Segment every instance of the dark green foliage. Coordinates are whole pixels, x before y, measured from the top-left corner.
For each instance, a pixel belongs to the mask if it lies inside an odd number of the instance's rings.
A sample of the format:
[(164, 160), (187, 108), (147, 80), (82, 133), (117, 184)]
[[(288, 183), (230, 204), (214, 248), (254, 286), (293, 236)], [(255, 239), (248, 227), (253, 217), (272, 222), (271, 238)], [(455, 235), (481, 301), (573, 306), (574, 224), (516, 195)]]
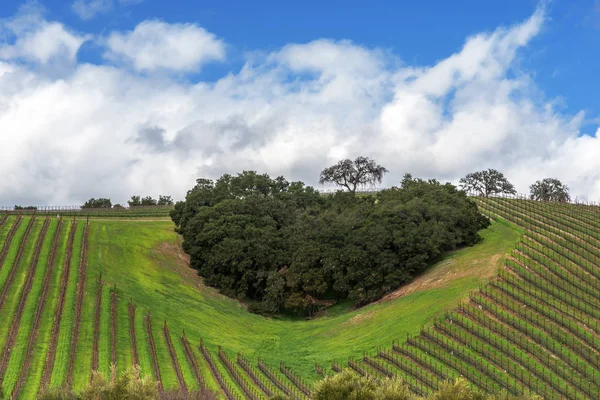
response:
[(35, 206), (23, 206), (15, 205), (14, 208), (16, 210), (37, 210), (37, 207)]
[(111, 208), (112, 206), (111, 200), (106, 198), (102, 198), (94, 199), (96, 198), (91, 198), (81, 207), (84, 208)]
[(310, 314), (340, 299), (350, 298), (357, 306), (373, 301), (408, 281), (444, 252), (461, 246), (475, 244), (479, 239), (478, 231), (489, 224), (465, 194), (449, 184), (443, 185), (434, 180), (426, 181), (406, 176), (400, 188), (383, 190), (376, 196), (356, 197), (351, 193), (339, 192), (332, 196), (321, 196), (313, 189), (298, 182), (291, 183), (280, 177), (275, 179), (252, 172), (244, 172), (236, 176), (225, 175), (215, 182), (200, 178), (185, 200), (176, 204), (170, 215), (184, 239), (183, 248), (191, 257), (191, 265), (206, 279), (206, 283), (219, 288), (226, 294), (249, 301), (252, 311), (271, 313), (286, 311), (302, 314)]
[(172, 198), (172, 196), (167, 196), (159, 195), (159, 198), (157, 202), (157, 205), (162, 206), (169, 206), (174, 204), (174, 202)]
[(133, 195), (128, 202), (129, 207), (144, 206), (167, 205), (173, 205), (173, 201), (171, 196), (166, 196), (160, 195), (158, 201), (150, 196), (142, 197), (138, 195)]

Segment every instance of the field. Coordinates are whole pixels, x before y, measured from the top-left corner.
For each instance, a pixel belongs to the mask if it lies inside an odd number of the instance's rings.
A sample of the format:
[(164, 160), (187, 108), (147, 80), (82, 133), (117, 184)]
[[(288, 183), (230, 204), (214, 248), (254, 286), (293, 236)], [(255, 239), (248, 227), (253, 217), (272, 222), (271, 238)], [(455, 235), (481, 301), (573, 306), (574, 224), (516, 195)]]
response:
[(350, 366), (360, 373), (380, 377), (399, 374), (416, 393), (429, 393), (448, 377), (466, 376), (473, 385), (487, 391), (503, 389), (516, 393), (529, 388), (547, 398), (600, 398), (600, 322), (600, 268), (600, 208), (492, 198), (477, 200), (481, 210), (496, 221), (482, 233), (483, 243), (448, 254), (415, 281), (375, 304), (353, 311), (349, 304), (338, 304), (315, 319), (266, 318), (247, 312), (243, 305), (205, 286), (189, 267), (171, 222), (142, 216), (138, 219), (108, 218), (92, 219), (38, 215), (0, 214), (0, 321), (9, 321), (0, 325), (0, 381), (6, 393), (25, 399), (33, 398), (42, 386), (70, 385), (77, 390), (89, 382), (93, 368), (107, 374), (113, 362), (120, 372), (137, 362), (143, 373), (158, 377), (163, 388), (195, 389), (205, 385), (227, 398), (264, 398), (273, 393), (306, 398), (314, 381), (340, 367)]

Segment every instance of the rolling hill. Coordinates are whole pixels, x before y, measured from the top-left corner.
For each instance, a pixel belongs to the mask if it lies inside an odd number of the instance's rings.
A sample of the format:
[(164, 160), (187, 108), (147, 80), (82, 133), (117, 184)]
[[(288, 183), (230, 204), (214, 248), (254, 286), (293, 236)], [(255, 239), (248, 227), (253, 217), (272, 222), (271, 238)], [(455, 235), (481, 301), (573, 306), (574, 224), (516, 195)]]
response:
[(517, 394), (527, 388), (548, 398), (600, 398), (599, 307), (600, 207), (544, 203), (513, 199), (476, 199), (481, 211), (496, 221), (482, 233), (483, 243), (448, 254), (412, 283), (372, 305), (353, 311), (348, 304), (338, 304), (316, 319), (268, 318), (249, 313), (243, 305), (205, 286), (190, 268), (170, 221), (143, 217), (139, 219), (64, 217), (37, 215), (0, 215), (0, 381), (6, 393), (22, 399), (33, 398), (43, 385), (84, 387), (94, 369), (108, 374), (112, 362), (121, 370), (138, 363), (142, 372), (158, 378), (164, 388), (196, 389), (203, 384), (229, 398), (264, 398), (274, 392), (304, 398), (319, 375), (347, 365), (362, 373), (380, 377), (400, 374), (416, 393), (430, 393), (445, 379), (464, 375), (475, 386), (487, 391), (506, 389)]

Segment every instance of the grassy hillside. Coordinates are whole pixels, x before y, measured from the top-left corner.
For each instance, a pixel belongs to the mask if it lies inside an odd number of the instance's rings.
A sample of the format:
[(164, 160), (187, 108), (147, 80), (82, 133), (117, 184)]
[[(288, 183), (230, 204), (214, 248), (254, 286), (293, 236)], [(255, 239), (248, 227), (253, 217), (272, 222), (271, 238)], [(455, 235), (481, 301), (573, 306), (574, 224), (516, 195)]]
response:
[[(349, 357), (360, 359), (363, 354), (418, 333), (420, 326), (431, 322), (435, 316), (450, 309), (495, 272), (517, 241), (520, 233), (507, 223), (496, 223), (482, 233), (484, 240), (481, 244), (450, 254), (411, 284), (378, 303), (352, 312), (347, 303), (336, 305), (324, 315), (310, 321), (290, 318), (266, 318), (248, 313), (242, 305), (206, 287), (188, 266), (170, 221), (90, 220), (73, 220), (12, 215), (0, 225), (0, 243), (7, 245), (6, 257), (0, 268), (0, 290), (6, 289), (6, 304), (0, 310), (2, 320), (20, 322), (14, 329), (15, 348), (4, 352), (0, 374), (5, 392), (31, 399), (42, 385), (58, 386), (70, 383), (77, 389), (89, 382), (92, 367), (107, 373), (113, 361), (122, 371), (137, 360), (144, 373), (159, 377), (164, 388), (185, 387), (192, 389), (204, 384), (216, 390), (229, 387), (232, 396), (248, 397), (252, 391), (262, 392), (260, 383), (244, 384), (255, 378), (269, 391), (300, 393), (291, 380), (310, 383), (319, 377), (314, 371), (315, 362), (328, 369), (332, 362), (345, 363)], [(289, 369), (284, 377), (279, 365), (282, 360)], [(249, 363), (237, 362), (237, 353), (243, 354)], [(222, 385), (214, 378), (215, 373), (222, 375)], [(203, 345), (207, 359), (199, 346), (202, 339)], [(1, 337), (12, 337), (6, 331)], [(7, 323), (1, 329), (9, 330)]]

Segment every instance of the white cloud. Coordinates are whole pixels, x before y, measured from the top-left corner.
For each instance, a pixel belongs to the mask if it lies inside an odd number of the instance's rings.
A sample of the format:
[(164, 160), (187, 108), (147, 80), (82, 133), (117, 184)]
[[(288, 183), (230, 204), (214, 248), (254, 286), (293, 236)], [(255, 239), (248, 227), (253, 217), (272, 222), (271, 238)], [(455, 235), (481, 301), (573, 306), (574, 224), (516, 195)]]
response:
[(132, 65), (136, 71), (150, 71), (162, 69), (180, 71), (196, 71), (204, 64), (211, 61), (221, 61), (225, 59), (225, 44), (213, 34), (194, 24), (170, 24), (156, 20), (152, 21), (145, 21), (136, 26), (134, 30), (124, 33), (112, 33), (106, 41), (107, 51), (104, 56), (111, 61), (123, 61)]
[(89, 39), (90, 35), (81, 35), (71, 31), (62, 24), (57, 22), (49, 22), (42, 18), (41, 10), (34, 6), (29, 5), (22, 8), (16, 18), (0, 21), (0, 31), (4, 33), (4, 40), (0, 40), (0, 60), (21, 60), (45, 64), (53, 61), (64, 62), (74, 62), (78, 51), (82, 44)]
[(89, 20), (99, 15), (109, 13), (114, 10), (118, 6), (130, 6), (140, 4), (146, 0), (74, 0), (71, 6), (72, 10), (83, 20)]
[[(4, 172), (0, 185), (0, 203), (78, 204), (92, 197), (107, 196), (120, 203), (133, 194), (171, 194), (180, 199), (198, 177), (216, 177), (250, 168), (316, 184), (319, 170), (342, 157), (371, 156), (392, 171), (383, 184), (396, 185), (404, 173), (455, 181), (467, 172), (490, 167), (500, 169), (524, 192), (532, 181), (551, 176), (564, 180), (571, 188), (573, 196), (584, 196), (591, 200), (600, 199), (600, 137), (578, 135), (584, 115), (566, 116), (554, 109), (553, 100), (544, 99), (530, 76), (518, 68), (519, 55), (545, 24), (541, 10), (521, 24), (468, 38), (460, 50), (432, 66), (402, 65), (391, 53), (363, 47), (347, 41), (319, 40), (304, 44), (293, 44), (248, 62), (240, 72), (228, 74), (214, 83), (192, 83), (164, 74), (146, 74), (153, 70), (193, 71), (208, 60), (205, 47), (188, 38), (198, 35), (222, 49), (223, 43), (195, 25), (173, 25), (152, 21), (141, 24), (132, 32), (111, 34), (107, 43), (111, 55), (134, 66), (81, 65), (57, 79), (12, 61), (0, 63), (0, 170)], [(173, 51), (168, 45), (175, 37), (184, 38)], [(222, 58), (222, 50), (213, 52), (212, 58)]]
[(81, 18), (85, 20), (91, 19), (99, 14), (107, 13), (112, 10), (113, 6), (113, 0), (75, 0), (72, 4), (72, 8), (75, 13)]

